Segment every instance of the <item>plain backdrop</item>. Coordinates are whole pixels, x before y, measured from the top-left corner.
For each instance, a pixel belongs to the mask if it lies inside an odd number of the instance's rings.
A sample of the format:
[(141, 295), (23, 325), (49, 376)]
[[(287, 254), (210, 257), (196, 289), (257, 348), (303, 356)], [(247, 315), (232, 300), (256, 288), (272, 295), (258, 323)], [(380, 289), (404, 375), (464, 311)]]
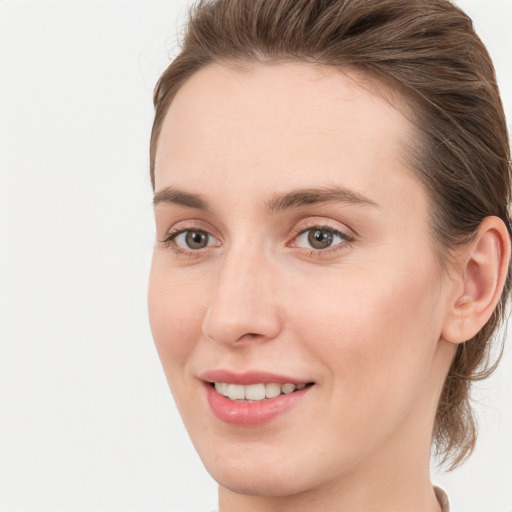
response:
[[(148, 143), (153, 111), (151, 102), (153, 85), (177, 49), (177, 37), (189, 2), (182, 0), (92, 1), (0, 0), (0, 511), (28, 511), (209, 511), (216, 507), (216, 486), (201, 466), (177, 414), (152, 342), (146, 314), (146, 288), (154, 235), (148, 169)], [(508, 346), (501, 367), (492, 379), (479, 385), (475, 398), (481, 426), (479, 443), (473, 458), (461, 469), (447, 475), (433, 469), (433, 481), (447, 488), (455, 512), (512, 512), (512, 352)], [(512, 117), (512, 0), (460, 0), (459, 4), (473, 16), (478, 31), (494, 59), (510, 124)]]

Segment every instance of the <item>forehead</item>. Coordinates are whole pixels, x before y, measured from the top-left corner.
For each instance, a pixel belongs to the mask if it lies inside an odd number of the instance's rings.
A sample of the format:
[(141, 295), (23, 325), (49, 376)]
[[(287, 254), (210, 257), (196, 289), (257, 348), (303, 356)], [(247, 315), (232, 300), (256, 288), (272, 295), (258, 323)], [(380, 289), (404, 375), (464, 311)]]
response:
[(207, 185), (215, 182), (238, 181), (250, 191), (265, 182), (269, 189), (279, 189), (287, 182), (297, 186), (310, 186), (312, 180), (327, 185), (342, 178), (345, 184), (369, 192), (390, 181), (402, 180), (405, 172), (412, 177), (403, 157), (405, 144), (413, 137), (413, 127), (403, 114), (386, 99), (385, 86), (378, 92), (374, 81), (371, 86), (359, 75), (325, 66), (302, 63), (282, 63), (278, 64), (258, 64), (242, 68), (216, 64), (203, 69), (193, 75), (180, 89), (169, 108), (159, 138), (155, 162), (156, 189), (171, 185), (186, 187), (195, 184)]

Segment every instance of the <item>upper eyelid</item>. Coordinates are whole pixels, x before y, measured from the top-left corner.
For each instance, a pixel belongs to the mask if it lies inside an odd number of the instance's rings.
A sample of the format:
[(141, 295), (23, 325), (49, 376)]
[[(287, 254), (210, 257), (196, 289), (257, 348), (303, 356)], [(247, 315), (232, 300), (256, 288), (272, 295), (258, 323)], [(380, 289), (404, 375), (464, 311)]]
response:
[(172, 223), (171, 226), (165, 229), (165, 234), (166, 236), (177, 233), (194, 230), (203, 231), (215, 237), (218, 237), (218, 231), (208, 222), (201, 219), (183, 219)]
[(352, 238), (350, 234), (343, 230), (342, 230), (328, 226), (323, 226), (319, 225), (321, 226), (314, 226), (308, 227), (304, 229), (299, 230), (296, 235), (295, 238), (298, 236), (313, 230), (328, 231), (341, 236), (345, 238)]
[(322, 219), (323, 220), (311, 219), (305, 219), (304, 221), (300, 221), (295, 224), (293, 230), (292, 228), (292, 232), (295, 236), (311, 229), (324, 229), (339, 233), (347, 237), (353, 238), (357, 236), (357, 232), (353, 229), (344, 224), (334, 220)]
[(347, 230), (333, 226), (329, 224), (317, 223), (313, 224), (294, 228), (293, 232), (296, 234), (298, 233), (298, 234), (314, 229), (321, 229), (335, 232), (344, 233), (347, 231)]

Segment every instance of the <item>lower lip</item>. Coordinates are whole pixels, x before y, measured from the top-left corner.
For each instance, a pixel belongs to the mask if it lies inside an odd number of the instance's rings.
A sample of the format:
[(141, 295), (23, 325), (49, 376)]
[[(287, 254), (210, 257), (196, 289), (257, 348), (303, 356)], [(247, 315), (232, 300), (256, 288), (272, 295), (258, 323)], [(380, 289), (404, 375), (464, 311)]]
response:
[(214, 388), (208, 383), (206, 387), (207, 396), (209, 405), (216, 417), (228, 424), (246, 426), (254, 426), (266, 424), (278, 416), (288, 411), (303, 398), (306, 393), (310, 390), (312, 386), (308, 386), (303, 389), (287, 394), (283, 394), (276, 397), (252, 402), (233, 401), (216, 392)]

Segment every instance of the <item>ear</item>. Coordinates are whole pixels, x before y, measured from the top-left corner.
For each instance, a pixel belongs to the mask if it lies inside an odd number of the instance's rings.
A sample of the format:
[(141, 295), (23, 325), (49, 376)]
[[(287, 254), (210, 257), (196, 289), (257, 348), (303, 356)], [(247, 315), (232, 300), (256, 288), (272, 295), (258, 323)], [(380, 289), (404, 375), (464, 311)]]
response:
[(511, 238), (503, 221), (497, 217), (491, 216), (483, 220), (474, 239), (461, 249), (456, 251), (456, 277), (454, 281), (454, 291), (449, 307), (442, 333), (442, 338), (452, 343), (458, 344), (473, 338), (488, 321), (500, 299), (508, 272), (511, 248)]

